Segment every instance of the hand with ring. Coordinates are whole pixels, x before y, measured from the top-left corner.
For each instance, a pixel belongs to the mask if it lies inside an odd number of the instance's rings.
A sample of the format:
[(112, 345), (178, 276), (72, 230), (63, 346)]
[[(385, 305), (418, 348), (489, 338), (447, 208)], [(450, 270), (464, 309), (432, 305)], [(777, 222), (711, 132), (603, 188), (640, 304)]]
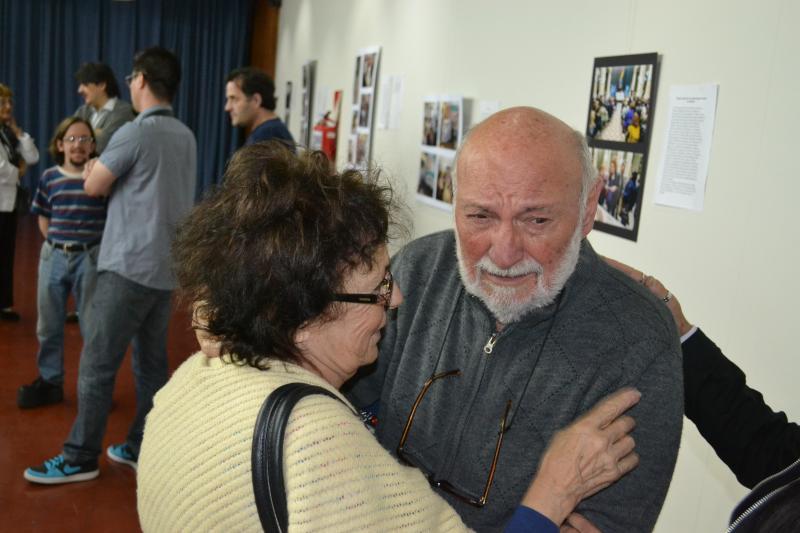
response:
[(678, 329), (679, 334), (682, 336), (689, 332), (693, 326), (685, 317), (677, 297), (673, 294), (657, 279), (623, 263), (607, 257), (602, 258), (611, 266), (621, 271), (647, 288), (666, 305), (672, 315)]

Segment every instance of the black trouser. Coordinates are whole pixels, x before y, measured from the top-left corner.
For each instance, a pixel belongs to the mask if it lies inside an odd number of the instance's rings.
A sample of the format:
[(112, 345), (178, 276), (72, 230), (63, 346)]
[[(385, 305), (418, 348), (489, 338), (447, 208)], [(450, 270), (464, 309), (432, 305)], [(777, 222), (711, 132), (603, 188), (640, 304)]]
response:
[(11, 212), (0, 212), (0, 309), (4, 309), (13, 305), (13, 274), (17, 220), (17, 213), (13, 211)]

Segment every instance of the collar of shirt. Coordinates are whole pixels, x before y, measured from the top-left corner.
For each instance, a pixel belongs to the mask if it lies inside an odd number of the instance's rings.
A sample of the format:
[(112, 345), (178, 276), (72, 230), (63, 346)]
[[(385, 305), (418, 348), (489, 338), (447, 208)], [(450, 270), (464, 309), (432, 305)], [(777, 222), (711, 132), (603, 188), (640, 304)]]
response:
[(112, 97), (107, 100), (107, 101), (104, 106), (99, 110), (101, 111), (113, 111), (117, 101), (117, 97)]

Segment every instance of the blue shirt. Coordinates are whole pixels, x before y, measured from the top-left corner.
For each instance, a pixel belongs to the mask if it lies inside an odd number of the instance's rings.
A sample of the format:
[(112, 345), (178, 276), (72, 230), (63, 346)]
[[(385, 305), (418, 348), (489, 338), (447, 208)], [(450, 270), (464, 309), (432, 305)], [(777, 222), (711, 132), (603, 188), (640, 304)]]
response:
[(116, 177), (110, 195), (106, 225), (98, 259), (98, 271), (108, 270), (147, 287), (162, 290), (171, 290), (176, 286), (171, 266), (171, 245), (178, 223), (193, 205), (197, 168), (196, 138), (190, 129), (173, 116), (169, 106), (154, 106), (141, 113), (134, 121), (125, 123), (113, 136), (99, 159)]
[(245, 142), (245, 146), (259, 142), (274, 139), (283, 140), (293, 151), (295, 147), (295, 142), (291, 134), (282, 121), (278, 118), (274, 118), (266, 121), (255, 128)]
[(522, 505), (518, 505), (511, 519), (506, 525), (504, 532), (507, 533), (558, 533), (558, 526), (545, 516), (531, 508)]
[(49, 219), (47, 239), (59, 243), (90, 243), (99, 242), (102, 236), (106, 218), (106, 198), (90, 197), (84, 192), (82, 174), (70, 174), (64, 169), (58, 166), (47, 169), (41, 176), (31, 208), (32, 213)]

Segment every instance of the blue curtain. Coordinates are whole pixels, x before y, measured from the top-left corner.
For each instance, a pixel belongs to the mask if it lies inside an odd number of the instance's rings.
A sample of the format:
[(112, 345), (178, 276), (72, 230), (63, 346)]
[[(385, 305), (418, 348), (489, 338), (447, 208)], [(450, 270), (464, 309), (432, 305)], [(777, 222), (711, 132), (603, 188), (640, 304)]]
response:
[(139, 50), (154, 45), (163, 46), (175, 52), (182, 64), (182, 79), (178, 95), (173, 103), (177, 116), (194, 131), (198, 145), (198, 195), (220, 180), (227, 160), (240, 143), (238, 128), (232, 128), (224, 111), (224, 78), (229, 70), (249, 63), (252, 11), (255, 0), (143, 0), (127, 1), (103, 0), (0, 0), (0, 82), (10, 86), (15, 95), (15, 116), (19, 124), (34, 137), (41, 154), (40, 163), (26, 174), (26, 186), (34, 188), (41, 171), (54, 163), (47, 153), (47, 145), (55, 127), (61, 119), (72, 114), (82, 102), (73, 76), (80, 64), (91, 60), (107, 63), (115, 73), (124, 99), (131, 100), (123, 77), (131, 71), (133, 55)]

